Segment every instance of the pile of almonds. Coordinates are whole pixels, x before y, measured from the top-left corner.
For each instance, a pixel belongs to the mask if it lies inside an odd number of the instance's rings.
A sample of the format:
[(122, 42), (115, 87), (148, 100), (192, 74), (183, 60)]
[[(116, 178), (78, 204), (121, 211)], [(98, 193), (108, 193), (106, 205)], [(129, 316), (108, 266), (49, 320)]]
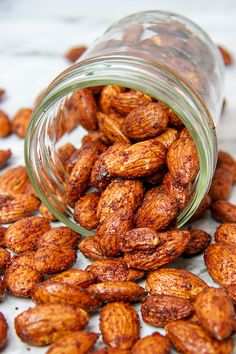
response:
[[(11, 224), (0, 227), (0, 270), (3, 276), (0, 280), (0, 296), (4, 301), (4, 296), (31, 298), (35, 305), (17, 316), (15, 320), (15, 330), (21, 341), (37, 346), (51, 345), (46, 352), (52, 354), (114, 353), (121, 354), (168, 354), (172, 346), (179, 352), (189, 354), (232, 354), (234, 346), (232, 336), (236, 329), (235, 309), (236, 299), (236, 205), (227, 202), (236, 179), (236, 160), (226, 152), (220, 151), (217, 166), (209, 193), (202, 202), (191, 221), (203, 218), (209, 209), (213, 218), (222, 224), (215, 230), (215, 243), (211, 243), (211, 235), (200, 229), (192, 229), (191, 224), (184, 230), (177, 229), (176, 218), (189, 201), (192, 184), (200, 170), (196, 147), (189, 133), (181, 121), (169, 108), (140, 91), (109, 85), (104, 87), (94, 87), (77, 91), (69, 98), (60, 116), (57, 135), (59, 142), (61, 136), (80, 125), (89, 131), (78, 148), (68, 143), (58, 148), (58, 156), (63, 166), (68, 201), (74, 206), (74, 220), (84, 228), (95, 231), (94, 235), (81, 239), (81, 235), (65, 226), (52, 227), (50, 222), (57, 220), (39, 200), (29, 180), (25, 167), (19, 166), (9, 168), (0, 175), (0, 224)], [(162, 267), (178, 257), (191, 257), (203, 252), (208, 273), (221, 287), (211, 287), (199, 277), (184, 269)], [(24, 138), (32, 111), (25, 109), (19, 111), (11, 123), (5, 113), (0, 112), (0, 137), (4, 137), (13, 132)], [(100, 334), (82, 330), (99, 310), (100, 329), (105, 348), (98, 350), (94, 346)], [(140, 319), (132, 303), (141, 303), (141, 315), (144, 322), (153, 327), (152, 334), (140, 339)], [(5, 317), (0, 312), (0, 348), (5, 347), (8, 327)], [(92, 261), (85, 269), (71, 268), (77, 257), (77, 250)], [(12, 153), (8, 150), (0, 150), (0, 169), (6, 165)], [(71, 55), (67, 52), (67, 57), (73, 61), (84, 51), (74, 48)], [(161, 335), (155, 328), (165, 328), (166, 335)], [(145, 288), (139, 285), (138, 281), (146, 279)], [(97, 190), (90, 192), (91, 186)]]

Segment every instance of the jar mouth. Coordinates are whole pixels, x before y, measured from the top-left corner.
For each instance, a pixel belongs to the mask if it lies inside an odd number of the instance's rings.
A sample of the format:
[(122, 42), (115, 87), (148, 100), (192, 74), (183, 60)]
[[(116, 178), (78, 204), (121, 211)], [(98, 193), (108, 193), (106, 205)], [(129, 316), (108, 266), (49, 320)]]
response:
[[(61, 221), (74, 230), (84, 235), (93, 234), (70, 219), (60, 211), (63, 201), (63, 197), (51, 193), (49, 202), (50, 187), (47, 182), (42, 180), (42, 167), (47, 169), (47, 173), (51, 175), (59, 189), (63, 186), (61, 181), (56, 178), (50, 161), (53, 157), (51, 152), (55, 145), (55, 140), (48, 138), (49, 121), (55, 119), (55, 114), (64, 102), (66, 97), (74, 91), (78, 89), (92, 86), (111, 85), (118, 85), (142, 91), (170, 107), (181, 119), (190, 133), (197, 147), (200, 165), (200, 171), (195, 181), (192, 195), (188, 204), (178, 217), (178, 227), (183, 226), (192, 216), (210, 187), (211, 180), (215, 167), (217, 152), (217, 142), (214, 124), (207, 108), (196, 91), (182, 78), (178, 77), (168, 68), (162, 65), (152, 64), (145, 60), (135, 57), (121, 55), (117, 54), (84, 60), (70, 67), (63, 72), (50, 84), (41, 100), (36, 107), (32, 116), (25, 141), (25, 162), (31, 183), (42, 202)], [(72, 217), (70, 207), (66, 206), (66, 213)]]

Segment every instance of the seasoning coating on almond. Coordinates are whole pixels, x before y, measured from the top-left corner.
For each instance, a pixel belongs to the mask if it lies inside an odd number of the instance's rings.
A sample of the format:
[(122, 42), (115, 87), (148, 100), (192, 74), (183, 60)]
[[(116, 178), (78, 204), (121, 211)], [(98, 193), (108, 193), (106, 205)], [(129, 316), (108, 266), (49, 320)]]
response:
[(148, 296), (142, 304), (141, 311), (144, 322), (157, 327), (164, 327), (168, 322), (177, 320), (185, 318), (191, 315), (194, 310), (190, 300), (172, 296), (165, 295), (151, 296)]
[(163, 144), (154, 139), (150, 139), (150, 140), (139, 142), (128, 147), (122, 151), (117, 155), (115, 155), (112, 161), (109, 161), (108, 168), (109, 173), (115, 176), (129, 178), (135, 178), (144, 177), (150, 175), (156, 171), (162, 166), (165, 161), (166, 155), (166, 149)]
[(160, 244), (155, 251), (142, 251), (126, 253), (124, 259), (130, 267), (139, 269), (147, 271), (148, 270), (152, 270), (162, 266), (163, 265), (168, 263), (179, 256), (184, 250), (186, 246), (189, 241), (190, 236), (188, 231), (176, 230), (178, 231), (171, 231), (160, 233), (158, 235), (160, 240)]
[(131, 281), (136, 280), (143, 277), (144, 273), (144, 272), (128, 268), (127, 263), (123, 261), (125, 260), (119, 259), (108, 259), (104, 260), (96, 261), (91, 264), (87, 266), (86, 271), (92, 273), (95, 278), (96, 278), (98, 282), (111, 281)]
[(234, 307), (232, 302), (227, 294), (221, 289), (210, 287), (203, 290), (197, 297), (194, 304), (197, 317), (201, 325), (209, 334), (211, 336), (219, 340), (223, 340), (229, 337), (233, 331), (235, 318)]
[(128, 349), (132, 347), (134, 343), (138, 340), (139, 336), (140, 326), (138, 315), (131, 305), (120, 302), (115, 302), (106, 305), (103, 309), (100, 314), (100, 328), (104, 342), (111, 347), (122, 349)]
[(163, 336), (157, 332), (153, 332), (152, 335), (147, 336), (138, 340), (132, 348), (131, 350), (131, 354), (156, 354), (154, 353), (162, 354), (166, 354), (170, 353), (170, 344), (169, 339), (165, 336)]
[(4, 192), (5, 193), (13, 194), (24, 193), (25, 189), (29, 182), (29, 180), (26, 169), (24, 166), (18, 166), (9, 169), (0, 176), (0, 191)]
[(143, 187), (141, 182), (136, 180), (115, 180), (109, 184), (109, 185), (102, 194), (99, 201), (97, 209), (97, 215), (101, 223), (104, 219), (108, 216), (114, 212), (120, 211), (121, 208), (128, 209), (126, 208), (135, 210), (142, 200), (144, 191)]
[(5, 234), (5, 243), (7, 247), (16, 253), (19, 253), (34, 249), (36, 246), (37, 239), (47, 231), (51, 229), (50, 223), (47, 219), (37, 216), (32, 216), (30, 217), (26, 217), (21, 219), (10, 225)]
[(156, 249), (159, 246), (160, 242), (159, 234), (150, 228), (136, 228), (121, 234), (120, 237), (121, 251), (123, 252), (144, 251), (148, 251)]
[(88, 293), (97, 299), (103, 302), (112, 302), (116, 301), (133, 302), (140, 301), (146, 294), (144, 289), (136, 283), (128, 281), (108, 281), (92, 285), (87, 288)]
[(7, 322), (3, 314), (0, 311), (0, 349), (2, 349), (5, 345), (7, 340), (7, 336), (8, 326)]
[(236, 205), (231, 203), (227, 201), (221, 200), (217, 200), (217, 201), (211, 204), (211, 213), (213, 218), (219, 222), (224, 223), (236, 223)]
[(97, 217), (97, 208), (100, 197), (100, 193), (96, 192), (94, 192), (86, 195), (80, 198), (76, 203), (74, 209), (74, 217), (75, 221), (81, 225), (83, 227), (89, 230), (91, 230), (95, 229), (98, 225), (99, 221)]
[(10, 261), (11, 257), (9, 252), (1, 247), (0, 248), (0, 273), (2, 273), (6, 267), (7, 265)]
[(227, 244), (234, 246), (236, 246), (236, 223), (224, 223), (218, 227), (215, 232), (215, 240), (220, 243)]
[(201, 279), (192, 273), (185, 270), (172, 268), (165, 268), (151, 272), (148, 276), (146, 283), (146, 290), (152, 295), (167, 295), (174, 296), (186, 299), (195, 299), (200, 292), (207, 287), (207, 284)]
[(76, 332), (73, 332), (59, 339), (54, 343), (52, 344), (46, 353), (47, 354), (74, 354), (78, 353), (81, 354), (85, 354), (89, 353), (99, 336), (97, 333), (89, 332), (85, 332), (80, 331)]
[(145, 195), (142, 203), (138, 210), (137, 210), (135, 222), (137, 228), (144, 227), (149, 227), (157, 231), (166, 228), (171, 221), (174, 220), (177, 214), (178, 208), (177, 202), (174, 198), (158, 187), (156, 187), (147, 191)]
[(7, 163), (12, 154), (11, 150), (9, 149), (5, 150), (0, 150), (0, 169), (4, 167), (5, 167), (5, 166)]
[(26, 310), (15, 318), (15, 329), (17, 334), (23, 342), (39, 346), (47, 345), (53, 342), (72, 331), (82, 330), (88, 324), (88, 315), (85, 310), (62, 304), (54, 304), (52, 305), (39, 305), (33, 308)]
[(211, 235), (204, 231), (199, 229), (191, 229), (190, 231), (189, 229), (190, 235), (190, 239), (184, 251), (183, 255), (186, 256), (190, 256), (198, 254), (204, 251), (209, 245), (211, 241)]
[(80, 238), (80, 234), (72, 230), (68, 227), (64, 226), (59, 226), (61, 227), (54, 228), (40, 235), (37, 240), (36, 243), (37, 248), (49, 246), (57, 246), (62, 247), (66, 246), (74, 248), (77, 246), (78, 241)]
[(19, 297), (29, 297), (32, 287), (38, 282), (42, 281), (42, 277), (39, 272), (35, 269), (29, 266), (25, 265), (21, 265), (15, 266), (17, 265), (11, 264), (6, 270), (4, 274), (4, 282), (7, 290), (9, 294)]
[(142, 92), (135, 90), (131, 90), (127, 92), (121, 92), (116, 94), (111, 97), (111, 105), (114, 110), (120, 113), (125, 115), (127, 114), (139, 106), (143, 106), (149, 104), (152, 100), (152, 98)]
[(76, 286), (80, 288), (86, 288), (94, 283), (94, 276), (90, 273), (84, 270), (76, 269), (71, 269), (66, 271), (65, 271), (56, 275), (55, 275), (47, 280), (47, 283), (51, 281)]
[(209, 245), (205, 252), (204, 257), (205, 262), (208, 271), (212, 278), (218, 283), (224, 287), (226, 287), (231, 284), (236, 282), (236, 248), (230, 245), (223, 244), (219, 243)]
[(139, 106), (131, 111), (126, 117), (124, 123), (124, 129), (125, 135), (129, 138), (137, 140), (143, 140), (151, 138), (156, 136), (166, 130), (168, 122), (169, 110), (166, 106), (159, 102), (157, 103), (150, 103), (145, 106)]
[(11, 131), (11, 124), (8, 115), (6, 114), (1, 110), (0, 111), (0, 136), (1, 138), (5, 137), (9, 135)]
[(20, 109), (13, 118), (11, 126), (12, 126), (12, 132), (13, 132), (21, 138), (24, 138), (26, 134), (27, 130), (32, 114), (33, 110), (29, 108), (22, 108), (24, 109)]
[(43, 282), (34, 286), (31, 291), (31, 296), (33, 300), (36, 304), (56, 304), (58, 303), (65, 304), (82, 308), (88, 311), (92, 311), (101, 306), (100, 301), (96, 300), (85, 290), (73, 285), (64, 283), (54, 282), (52, 280)]
[(176, 201), (178, 205), (179, 211), (183, 210), (187, 203), (189, 198), (190, 192), (190, 188), (187, 186), (185, 187), (180, 184), (177, 182), (175, 180), (171, 174), (169, 173), (167, 173), (163, 181), (163, 183), (162, 185), (165, 191), (173, 197)]

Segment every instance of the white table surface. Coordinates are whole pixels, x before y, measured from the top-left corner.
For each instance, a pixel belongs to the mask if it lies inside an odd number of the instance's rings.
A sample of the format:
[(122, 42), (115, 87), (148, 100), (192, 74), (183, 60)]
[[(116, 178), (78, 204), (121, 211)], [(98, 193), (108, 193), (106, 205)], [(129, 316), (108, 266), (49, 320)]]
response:
[[(134, 1), (120, 0), (116, 2), (103, 0), (98, 1), (64, 0), (0, 0), (0, 87), (5, 88), (7, 92), (5, 100), (0, 103), (0, 109), (5, 110), (11, 117), (20, 107), (31, 107), (38, 93), (59, 73), (69, 64), (63, 57), (66, 50), (72, 46), (84, 44), (88, 45), (98, 36), (114, 21), (128, 14), (142, 10), (155, 9), (171, 10), (189, 17), (205, 29), (216, 43), (220, 43), (228, 47), (236, 59), (236, 0), (207, 0), (199, 0), (195, 2), (187, 0), (167, 0), (163, 1), (149, 0), (138, 0)], [(236, 64), (226, 69), (225, 93), (227, 104), (225, 112), (217, 128), (220, 148), (230, 152), (236, 157)], [(48, 348), (38, 348), (26, 345), (19, 340), (14, 332), (13, 321), (15, 316), (34, 304), (28, 299), (22, 299), (9, 296), (0, 304), (0, 309), (6, 317), (9, 324), (8, 343), (4, 350), (5, 354), (36, 353), (45, 353)], [(202, 255), (189, 259), (182, 259), (172, 262), (171, 266), (183, 267), (198, 275), (210, 284), (214, 285), (204, 266)], [(13, 155), (10, 165), (23, 164), (23, 141), (14, 135), (0, 141), (0, 149), (11, 148)], [(213, 235), (218, 224), (210, 219), (205, 219), (194, 224), (198, 227), (202, 228)], [(83, 269), (89, 262), (79, 253), (76, 266)], [(87, 329), (98, 331), (98, 325), (97, 316), (93, 316)], [(141, 335), (143, 336), (157, 329), (142, 323)], [(230, 200), (236, 203), (236, 187)], [(96, 347), (101, 347), (101, 338)], [(138, 313), (140, 306), (136, 306)]]

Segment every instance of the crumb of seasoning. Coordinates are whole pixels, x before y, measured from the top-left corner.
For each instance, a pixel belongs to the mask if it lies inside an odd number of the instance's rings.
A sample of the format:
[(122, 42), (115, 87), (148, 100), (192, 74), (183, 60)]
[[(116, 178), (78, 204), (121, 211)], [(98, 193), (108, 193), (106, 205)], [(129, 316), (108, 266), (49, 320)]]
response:
[(15, 310), (18, 310), (20, 308), (16, 307), (15, 306)]
[(28, 347), (27, 350), (28, 351), (30, 351), (32, 349)]

